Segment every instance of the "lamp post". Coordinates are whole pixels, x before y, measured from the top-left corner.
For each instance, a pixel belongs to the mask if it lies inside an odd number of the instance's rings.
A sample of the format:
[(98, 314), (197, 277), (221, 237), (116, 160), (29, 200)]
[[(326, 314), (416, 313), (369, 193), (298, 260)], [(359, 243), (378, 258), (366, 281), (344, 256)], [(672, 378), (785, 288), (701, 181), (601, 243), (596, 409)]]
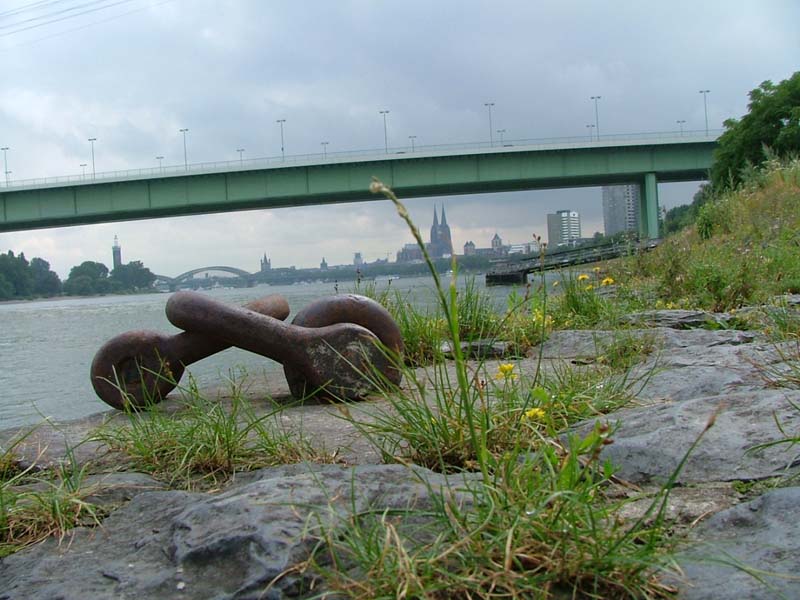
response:
[(504, 143), (504, 133), (507, 131), (504, 129), (498, 129), (497, 132), (499, 135), (501, 147), (503, 147)]
[(162, 162), (164, 158), (164, 156), (157, 156), (155, 157), (159, 164), (159, 169), (161, 173), (163, 173), (163, 169)]
[(93, 178), (94, 180), (96, 176), (95, 163), (94, 143), (96, 140), (96, 138), (89, 138), (88, 141), (90, 141), (91, 145), (92, 165), (92, 172)]
[(387, 119), (386, 115), (391, 111), (387, 110), (380, 110), (379, 112), (383, 117), (384, 132), (385, 144), (385, 153), (388, 154), (388, 138)]
[(86, 169), (87, 163), (81, 163), (80, 166), (82, 169), (82, 179), (84, 179), (85, 181)]
[(596, 127), (595, 126), (594, 124), (587, 124), (586, 127), (588, 129), (589, 133), (589, 141), (592, 142), (593, 140), (593, 134), (592, 129)]
[(285, 118), (276, 120), (276, 123), (280, 124), (281, 138), (281, 149), (282, 161), (285, 160), (285, 156), (284, 135), (284, 124), (287, 120)]
[(683, 137), (683, 126), (686, 122), (686, 120), (678, 120), (675, 122), (679, 125), (680, 131), (680, 136)]
[(190, 130), (187, 128), (183, 128), (178, 130), (183, 134), (184, 158), (185, 168), (185, 170), (188, 171), (187, 144), (186, 141), (186, 133)]
[(7, 151), (11, 148), (7, 147), (0, 148), (3, 152), (4, 158), (4, 175), (6, 187), (9, 187), (9, 179), (8, 175), (9, 175), (7, 160)]
[(323, 151), (323, 159), (326, 159), (327, 157), (327, 152), (326, 148), (329, 143), (328, 141), (322, 141), (321, 144)]
[(243, 152), (246, 150), (242, 148), (238, 148), (236, 151), (239, 153), (240, 161), (240, 165), (243, 165)]
[(411, 150), (413, 154), (415, 151), (415, 139), (418, 137), (415, 135), (409, 135), (408, 137), (411, 142), (411, 145), (412, 149)]
[(707, 95), (711, 91), (706, 89), (707, 90), (699, 90), (698, 94), (699, 93), (703, 95), (704, 106), (705, 124), (705, 131), (707, 137), (709, 132), (708, 123), (707, 100)]
[(598, 142), (600, 138), (599, 117), (598, 104), (598, 100), (603, 97), (599, 96), (591, 96), (590, 99), (594, 101), (595, 109), (595, 124), (597, 136)]
[(492, 107), (494, 106), (494, 102), (487, 102), (483, 104), (486, 106), (488, 110), (489, 129), (490, 135), (490, 147), (493, 147), (493, 137), (492, 114)]

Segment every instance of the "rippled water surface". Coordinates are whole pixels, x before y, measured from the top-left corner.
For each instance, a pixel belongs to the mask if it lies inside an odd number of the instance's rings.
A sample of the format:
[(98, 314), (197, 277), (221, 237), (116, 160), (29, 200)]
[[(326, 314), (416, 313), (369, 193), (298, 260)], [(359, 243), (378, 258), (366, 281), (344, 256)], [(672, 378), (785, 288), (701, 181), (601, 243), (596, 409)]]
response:
[[(89, 369), (94, 354), (103, 343), (114, 336), (131, 329), (149, 329), (167, 333), (179, 332), (166, 319), (163, 309), (170, 294), (157, 294), (64, 299), (18, 303), (0, 304), (0, 429), (40, 422), (44, 416), (63, 421), (106, 410), (107, 406), (94, 395), (89, 379)], [(197, 363), (188, 369), (202, 386), (216, 387), (231, 370), (242, 366), (251, 378), (270, 376), (283, 377), (280, 364), (234, 347)], [(226, 303), (239, 304), (270, 293), (280, 293), (286, 297), (293, 311), (298, 310), (314, 299), (334, 293), (333, 283), (285, 286), (261, 286), (245, 289), (216, 289), (206, 293)], [(432, 294), (429, 278), (405, 278), (392, 281), (393, 288), (412, 291), (415, 303), (430, 303)], [(500, 303), (509, 292), (509, 288), (489, 288)], [(340, 284), (341, 292), (353, 290), (351, 284)], [(378, 282), (379, 290), (388, 283)], [(475, 280), (482, 285), (483, 276)]]

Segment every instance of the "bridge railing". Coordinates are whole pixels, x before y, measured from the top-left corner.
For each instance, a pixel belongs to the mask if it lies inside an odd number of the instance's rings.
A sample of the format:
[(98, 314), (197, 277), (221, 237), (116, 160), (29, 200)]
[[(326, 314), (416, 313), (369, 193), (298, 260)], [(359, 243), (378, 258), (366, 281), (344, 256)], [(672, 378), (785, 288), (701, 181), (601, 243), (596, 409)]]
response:
[(84, 173), (31, 179), (9, 180), (0, 190), (6, 191), (58, 186), (67, 184), (90, 185), (95, 183), (137, 179), (146, 179), (236, 171), (242, 171), (322, 164), (332, 164), (357, 160), (379, 160), (383, 158), (416, 158), (474, 152), (503, 152), (529, 150), (540, 150), (564, 148), (597, 147), (647, 143), (677, 143), (714, 141), (724, 130), (688, 131), (649, 132), (603, 135), (600, 139), (583, 136), (501, 140), (479, 142), (405, 146), (392, 147), (387, 149), (365, 149), (278, 156), (172, 165), (99, 172), (94, 174)]

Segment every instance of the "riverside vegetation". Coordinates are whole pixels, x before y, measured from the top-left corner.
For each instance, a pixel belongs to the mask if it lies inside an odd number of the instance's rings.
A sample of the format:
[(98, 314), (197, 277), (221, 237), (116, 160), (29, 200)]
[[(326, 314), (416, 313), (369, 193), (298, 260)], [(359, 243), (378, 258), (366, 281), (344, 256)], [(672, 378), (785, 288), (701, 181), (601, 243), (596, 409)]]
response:
[[(444, 474), (474, 473), (475, 479), (455, 490), (434, 491), (424, 530), (401, 526), (414, 510), (354, 512), (345, 528), (309, 525), (319, 541), (311, 557), (291, 570), (318, 573), (327, 588), (354, 597), (498, 598), (567, 596), (657, 598), (675, 593), (663, 575), (678, 571), (671, 554), (676, 544), (665, 509), (674, 482), (692, 448), (640, 518), (622, 518), (625, 503), (612, 490), (626, 483), (615, 478), (614, 465), (600, 459), (600, 451), (615, 435), (601, 416), (626, 404), (648, 373), (634, 375), (635, 364), (658, 350), (652, 337), (631, 335), (621, 322), (627, 313), (658, 308), (704, 309), (731, 312), (737, 328), (759, 328), (776, 340), (800, 341), (798, 316), (773, 298), (800, 291), (800, 163), (772, 161), (754, 172), (738, 187), (706, 203), (696, 225), (668, 238), (655, 250), (596, 266), (584, 273), (568, 272), (548, 290), (543, 277), (511, 297), (503, 312), (472, 284), (460, 293), (430, 268), (439, 302), (435, 309), (417, 310), (400, 294), (361, 288), (387, 306), (403, 330), (406, 348), (403, 387), (378, 386), (383, 402), (362, 414), (340, 405), (341, 418), (355, 426), (387, 462), (419, 465)], [(232, 377), (228, 405), (206, 399), (190, 379), (171, 408), (155, 405), (146, 413), (128, 413), (127, 423), (102, 426), (91, 436), (125, 459), (127, 469), (149, 472), (175, 489), (219, 490), (237, 472), (292, 462), (334, 462), (338, 458), (280, 419), (285, 406), (258, 415), (245, 400), (241, 378)], [(34, 462), (21, 464), (14, 453), (24, 436), (0, 452), (0, 556), (75, 527), (101, 525), (107, 512), (87, 500), (95, 490), (84, 482), (93, 464), (78, 464), (71, 452), (59, 467), (39, 470)], [(541, 343), (556, 329), (602, 329), (617, 331), (591, 364), (541, 368)], [(483, 359), (469, 359), (461, 341), (505, 340), (510, 357), (490, 371)], [(800, 352), (783, 356), (787, 369), (765, 368), (765, 377), (798, 388)], [(390, 190), (376, 181), (373, 189), (391, 199), (424, 249), (419, 232)], [(534, 373), (520, 373), (513, 356), (539, 356)], [(595, 427), (584, 437), (571, 432), (571, 424), (596, 418)], [(797, 444), (797, 432), (785, 431), (775, 444)], [(443, 355), (446, 340), (453, 360)], [(715, 422), (712, 414), (702, 436)]]

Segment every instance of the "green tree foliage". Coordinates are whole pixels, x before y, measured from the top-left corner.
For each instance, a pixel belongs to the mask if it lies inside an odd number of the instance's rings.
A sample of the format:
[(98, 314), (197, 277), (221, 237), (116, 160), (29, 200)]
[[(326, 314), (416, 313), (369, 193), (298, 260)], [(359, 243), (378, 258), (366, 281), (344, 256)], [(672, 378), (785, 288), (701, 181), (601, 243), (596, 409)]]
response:
[(768, 80), (749, 93), (748, 114), (740, 119), (729, 119), (724, 122), (726, 130), (720, 138), (711, 172), (712, 184), (716, 190), (722, 190), (737, 186), (742, 180), (742, 174), (745, 169), (763, 164), (765, 157), (764, 147), (768, 148), (778, 157), (800, 152), (800, 70), (789, 78), (776, 85)]
[(70, 295), (87, 295), (107, 293), (111, 290), (111, 284), (109, 280), (109, 273), (108, 269), (104, 264), (92, 261), (86, 261), (72, 268), (67, 279), (63, 285), (64, 292)]
[(111, 274), (111, 281), (113, 286), (123, 290), (141, 290), (151, 287), (156, 278), (154, 274), (139, 261), (133, 261), (125, 265), (121, 265), (113, 270)]
[(701, 207), (706, 204), (711, 197), (711, 193), (712, 187), (708, 184), (702, 184), (698, 191), (694, 195), (692, 204), (686, 205), (675, 206), (666, 212), (662, 229), (665, 235), (669, 235), (695, 223)]
[(44, 296), (51, 296), (59, 294), (61, 290), (61, 282), (57, 274), (51, 270), (49, 262), (40, 258), (33, 258), (30, 263), (30, 270), (32, 278), (33, 291), (35, 295)]
[(0, 254), (0, 273), (8, 284), (13, 288), (13, 294), (9, 297), (28, 297), (32, 295), (33, 291), (32, 276), (29, 268), (29, 264), (22, 252), (16, 257), (13, 252), (9, 250), (6, 254)]

